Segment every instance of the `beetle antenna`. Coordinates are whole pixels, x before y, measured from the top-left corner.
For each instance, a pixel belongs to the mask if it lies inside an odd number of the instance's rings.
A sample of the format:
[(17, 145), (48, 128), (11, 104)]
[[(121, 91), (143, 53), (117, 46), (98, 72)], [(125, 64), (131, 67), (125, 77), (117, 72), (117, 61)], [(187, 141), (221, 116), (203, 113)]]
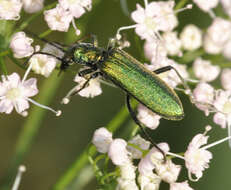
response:
[(25, 66), (33, 56), (37, 54), (41, 54), (51, 56), (62, 62), (63, 62), (63, 58), (61, 58), (52, 54), (44, 52), (39, 52), (41, 51), (37, 52), (34, 52), (24, 63)]
[(53, 46), (58, 49), (64, 53), (66, 53), (66, 50), (64, 50), (64, 47), (69, 47), (63, 44), (58, 43), (60, 42), (51, 42), (44, 38), (41, 38), (37, 35), (32, 32), (31, 32), (27, 30), (24, 31), (28, 34), (29, 34), (35, 38), (41, 41), (51, 45), (52, 46)]

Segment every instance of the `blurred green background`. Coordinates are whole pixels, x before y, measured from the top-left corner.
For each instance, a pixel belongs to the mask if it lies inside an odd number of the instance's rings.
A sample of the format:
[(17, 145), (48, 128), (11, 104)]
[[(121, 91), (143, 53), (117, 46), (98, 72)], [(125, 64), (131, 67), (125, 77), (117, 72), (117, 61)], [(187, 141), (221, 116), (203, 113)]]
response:
[[(22, 183), (20, 189), (46, 190), (51, 189), (58, 180), (81, 153), (90, 142), (95, 129), (107, 125), (119, 111), (124, 104), (125, 100), (124, 93), (119, 89), (110, 87), (103, 85), (103, 94), (92, 99), (75, 96), (68, 105), (61, 105), (60, 102), (69, 89), (75, 85), (73, 81), (74, 74), (64, 73), (59, 77), (55, 72), (53, 80), (62, 80), (50, 104), (54, 108), (61, 109), (63, 113), (61, 117), (56, 117), (53, 113), (47, 112), (39, 130), (28, 153), (22, 163), (27, 167), (27, 171), (23, 176)], [(188, 144), (194, 135), (204, 132), (204, 127), (209, 124), (213, 126), (213, 130), (209, 134), (210, 136), (209, 143), (227, 136), (226, 130), (223, 130), (212, 122), (212, 117), (205, 117), (203, 113), (197, 109), (189, 102), (187, 97), (180, 93), (179, 94), (185, 110), (185, 118), (178, 122), (162, 120), (160, 125), (155, 131), (147, 130), (156, 142), (168, 142), (172, 152), (181, 152), (186, 150)], [(134, 23), (121, 11), (120, 0), (92, 0), (96, 3), (91, 12), (87, 13), (76, 22), (77, 26), (81, 26), (84, 30), (83, 35), (88, 34), (93, 34), (97, 35), (100, 46), (106, 47), (109, 38), (115, 35), (117, 29), (121, 26), (129, 25)], [(231, 189), (231, 150), (226, 142), (209, 150), (213, 153), (213, 158), (208, 169), (204, 172), (204, 176), (197, 183), (190, 183), (192, 187), (197, 190), (216, 190), (218, 189), (227, 190)], [(15, 113), (9, 115), (1, 114), (0, 141), (0, 183), (4, 177), (14, 156), (15, 149), (15, 145), (26, 119)], [(181, 30), (185, 23), (193, 23), (202, 28), (206, 28), (211, 22), (209, 18), (195, 7), (190, 11), (186, 11), (179, 14), (180, 25), (177, 29)], [(136, 38), (134, 31), (125, 32), (127, 40), (131, 41), (131, 47), (125, 50), (142, 62), (145, 61), (140, 50), (142, 51), (142, 41), (135, 42)], [(73, 28), (67, 33), (54, 32), (45, 38), (69, 44), (75, 40)], [(42, 16), (40, 16), (29, 25), (28, 29), (34, 33), (39, 34), (47, 30), (47, 26)], [(131, 132), (131, 122), (129, 116), (114, 137), (125, 137)], [(7, 66), (9, 73), (14, 72), (19, 72), (23, 76), (24, 71), (13, 64), (9, 62)], [(143, 1), (128, 1), (128, 7), (130, 11), (134, 10), (137, 2), (143, 5)], [(84, 189), (96, 189), (97, 184), (94, 178)], [(40, 77), (38, 83), (40, 87), (47, 80)], [(180, 179), (186, 181), (186, 173), (183, 169)], [(164, 185), (161, 190), (168, 189), (168, 186)], [(24, 19), (28, 16), (24, 14)], [(80, 188), (76, 187), (74, 189), (78, 190)], [(50, 2), (46, 0), (46, 4)]]

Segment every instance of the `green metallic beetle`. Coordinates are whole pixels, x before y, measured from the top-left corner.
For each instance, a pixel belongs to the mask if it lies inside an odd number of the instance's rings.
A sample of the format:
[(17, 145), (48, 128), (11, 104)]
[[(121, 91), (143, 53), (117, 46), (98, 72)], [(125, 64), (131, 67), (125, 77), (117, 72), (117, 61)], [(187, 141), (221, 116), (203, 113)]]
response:
[(164, 154), (152, 140), (146, 132), (131, 107), (130, 102), (130, 97), (134, 98), (139, 102), (154, 112), (166, 119), (171, 120), (181, 120), (184, 116), (183, 108), (180, 100), (175, 92), (162, 80), (156, 75), (158, 74), (173, 69), (171, 66), (164, 67), (152, 72), (146, 69), (142, 63), (141, 63), (124, 51), (116, 47), (114, 43), (110, 41), (107, 49), (98, 47), (95, 39), (93, 43), (85, 43), (79, 42), (65, 49), (55, 43), (50, 43), (54, 46), (60, 49), (64, 52), (64, 57), (58, 58), (61, 62), (60, 70), (66, 70), (70, 65), (77, 64), (82, 65), (87, 67), (87, 69), (81, 70), (78, 74), (83, 77), (88, 76), (87, 80), (80, 89), (71, 91), (66, 97), (68, 99), (79, 92), (87, 86), (90, 80), (99, 76), (103, 77), (105, 80), (110, 81), (115, 85), (125, 91), (128, 109), (134, 121), (138, 124), (142, 131), (155, 147), (159, 149)]
[(145, 68), (142, 63), (141, 63), (124, 51), (112, 46), (110, 46), (106, 49), (98, 47), (93, 44), (89, 43), (78, 43), (73, 46), (67, 51), (62, 59), (61, 70), (64, 70), (73, 64), (78, 64), (83, 65), (88, 67), (88, 68), (79, 72), (79, 75), (83, 77), (86, 75), (90, 75), (90, 79), (89, 78), (82, 88), (72, 94), (76, 94), (86, 86), (89, 80), (96, 77), (101, 76), (105, 79), (111, 81), (115, 85), (122, 89), (130, 96), (134, 98), (141, 103), (154, 112), (166, 119), (171, 120), (179, 120), (183, 118), (184, 114), (181, 102), (175, 92), (162, 80), (156, 75), (160, 73), (172, 69), (172, 67), (168, 66), (157, 70), (153, 72), (150, 71)]

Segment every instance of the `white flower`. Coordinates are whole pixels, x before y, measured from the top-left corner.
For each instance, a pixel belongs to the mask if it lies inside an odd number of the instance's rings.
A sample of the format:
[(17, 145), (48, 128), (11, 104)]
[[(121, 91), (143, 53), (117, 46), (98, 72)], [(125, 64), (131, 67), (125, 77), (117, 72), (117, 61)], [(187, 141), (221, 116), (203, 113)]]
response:
[(189, 174), (193, 174), (196, 176), (196, 180), (197, 180), (202, 177), (203, 173), (202, 173), (205, 169), (209, 167), (208, 163), (210, 162), (210, 159), (212, 159), (212, 153), (205, 149), (201, 148), (201, 146), (207, 144), (208, 136), (206, 136), (203, 134), (199, 134), (195, 136), (194, 136), (188, 147), (188, 148), (184, 155), (185, 161), (185, 165), (188, 170)]
[(177, 183), (171, 183), (170, 186), (170, 190), (193, 190), (189, 185), (187, 181), (183, 182)]
[(219, 112), (214, 115), (214, 122), (222, 126), (223, 128), (227, 126), (224, 124), (231, 124), (231, 91), (226, 91), (220, 90), (216, 95), (214, 103), (215, 108), (219, 111)]
[(138, 186), (136, 185), (136, 181), (134, 180), (129, 180), (121, 178), (119, 178), (117, 179), (118, 183), (118, 187), (117, 185), (116, 190), (139, 190)]
[(192, 51), (198, 49), (202, 44), (202, 32), (197, 26), (190, 24), (186, 26), (185, 26), (183, 30), (180, 35), (180, 39), (182, 44), (182, 47), (186, 50)]
[(203, 40), (203, 47), (207, 53), (212, 54), (217, 54), (221, 52), (223, 48), (223, 45), (221, 44), (216, 44), (210, 37), (207, 33), (206, 33)]
[[(139, 135), (137, 135), (134, 137), (130, 140), (129, 139), (129, 144), (132, 144), (139, 147), (140, 149), (144, 150), (148, 150), (150, 145), (150, 142), (145, 140), (146, 139), (144, 139)], [(142, 156), (142, 152), (140, 150), (129, 145), (127, 147), (128, 151), (132, 154), (132, 158), (137, 159), (141, 158)]]
[(119, 166), (120, 170), (120, 175), (122, 179), (129, 180), (135, 180), (136, 176), (135, 170), (136, 172), (136, 167), (133, 165), (131, 161), (129, 162), (126, 163), (126, 164)]
[(200, 58), (198, 58), (194, 61), (193, 66), (193, 70), (195, 74), (195, 76), (204, 82), (210, 82), (216, 79), (220, 72), (220, 67), (218, 66), (212, 65), (210, 61), (208, 60), (204, 60)]
[(22, 2), (19, 0), (1, 0), (0, 3), (0, 20), (18, 20), (20, 17), (20, 13), (22, 6)]
[(213, 102), (214, 94), (214, 89), (210, 84), (206, 83), (199, 83), (194, 90), (194, 96), (197, 101), (200, 102), (212, 103)]
[(49, 77), (49, 76), (54, 69), (55, 69), (57, 62), (57, 60), (53, 57), (41, 54), (36, 54), (31, 57), (29, 61), (29, 64), (32, 64), (32, 69), (36, 74), (40, 74), (46, 76), (44, 77)]
[(181, 46), (181, 42), (177, 36), (177, 32), (173, 32), (169, 31), (170, 32), (165, 32), (162, 37), (163, 37), (164, 42), (164, 46), (166, 49), (169, 55), (173, 56), (176, 55), (180, 55), (181, 53), (181, 49), (180, 51)]
[(125, 165), (129, 162), (130, 162), (129, 156), (128, 155), (129, 153), (126, 148), (127, 144), (123, 139), (114, 139), (111, 143), (109, 147), (108, 155), (114, 164), (117, 165), (122, 166), (120, 165)]
[(55, 8), (45, 11), (44, 12), (45, 19), (48, 25), (51, 30), (56, 30), (66, 32), (68, 30), (70, 23), (72, 20), (73, 16), (72, 16), (70, 11), (64, 9), (58, 4)]
[[(159, 164), (163, 162), (163, 154), (158, 150), (154, 147), (153, 147), (146, 156), (141, 159), (138, 165), (138, 169), (141, 175), (146, 175), (150, 173), (156, 166), (156, 164)], [(162, 151), (167, 152), (169, 151), (169, 147), (167, 143), (159, 143), (158, 146)], [(155, 162), (152, 161), (155, 159)]]
[(85, 9), (89, 10), (87, 11), (91, 10), (92, 5), (92, 1), (90, 0), (59, 0), (59, 3), (61, 7), (70, 11), (73, 17), (78, 18), (83, 15), (86, 11)]
[(34, 50), (34, 49), (31, 45), (33, 41), (31, 38), (26, 37), (25, 33), (23, 32), (18, 32), (13, 35), (11, 40), (10, 47), (12, 50), (16, 58), (20, 58), (27, 57), (33, 54)]
[(197, 4), (198, 7), (204, 11), (207, 12), (212, 9), (216, 7), (219, 2), (219, 0), (193, 0), (194, 3)]
[(213, 21), (211, 25), (209, 27), (207, 31), (207, 35), (209, 35), (209, 37), (213, 42), (215, 44), (219, 46), (224, 46), (225, 43), (230, 39), (231, 33), (231, 22), (222, 18), (218, 17), (216, 17)]
[(153, 61), (154, 62), (158, 62), (167, 57), (167, 52), (166, 48), (165, 48), (163, 43), (159, 43), (161, 42), (155, 39), (148, 39), (150, 40), (146, 40), (144, 46), (144, 53), (145, 55), (148, 59)]
[(230, 50), (231, 46), (231, 38), (224, 44), (223, 48), (222, 53), (226, 59), (227, 58), (229, 60), (231, 60), (231, 54)]
[(221, 3), (225, 11), (229, 16), (230, 18), (231, 16), (231, 1), (229, 0), (220, 0)]
[(14, 107), (16, 111), (23, 116), (27, 116), (27, 112), (25, 110), (29, 108), (29, 103), (27, 102), (30, 102), (42, 108), (49, 110), (53, 112), (58, 116), (61, 115), (61, 111), (56, 111), (49, 107), (40, 104), (31, 99), (30, 97), (35, 96), (38, 92), (38, 90), (36, 85), (37, 79), (33, 78), (26, 80), (26, 77), (30, 69), (29, 67), (22, 81), (21, 81), (19, 76), (16, 72), (8, 76), (2, 76), (2, 82), (0, 82), (0, 113), (3, 113), (10, 114), (12, 111)]
[(96, 147), (98, 152), (105, 153), (107, 153), (109, 149), (110, 144), (112, 141), (112, 133), (107, 130), (106, 128), (102, 127), (98, 129), (94, 132), (94, 133), (93, 137), (92, 142)]
[[(213, 103), (215, 90), (214, 89), (210, 84), (206, 83), (199, 83), (196, 87), (193, 92), (194, 97), (197, 103), (196, 104), (196, 105), (199, 109), (204, 111), (206, 115), (208, 115), (210, 110), (209, 109), (208, 105), (212, 105)], [(202, 104), (205, 103), (204, 105)]]
[(9, 114), (13, 111), (13, 107), (19, 114), (23, 114), (23, 111), (29, 108), (29, 104), (28, 101), (30, 101), (29, 97), (35, 96), (38, 92), (37, 85), (36, 87), (36, 82), (37, 82), (35, 78), (32, 78), (26, 81), (20, 81), (20, 76), (16, 73), (14, 73), (6, 77), (2, 76), (2, 84), (0, 81), (0, 113), (4, 113)]
[(174, 1), (170, 1), (166, 2), (152, 2), (148, 4), (145, 8), (142, 8), (138, 3), (137, 6), (137, 10), (133, 11), (131, 15), (132, 19), (137, 23), (135, 31), (141, 38), (146, 39), (155, 37), (155, 33), (159, 31), (169, 31), (173, 29), (178, 23), (173, 9), (174, 5)]
[[(209, 168), (209, 164), (211, 158), (212, 160), (212, 153), (207, 150), (207, 149), (222, 143), (226, 141), (231, 139), (231, 136), (228, 136), (212, 143), (205, 146), (202, 146), (208, 143), (207, 142), (209, 136), (205, 136), (208, 131), (212, 129), (212, 127), (208, 125), (204, 128), (206, 129), (204, 133), (202, 134), (197, 134), (197, 135), (193, 137), (192, 141), (190, 142), (187, 150), (184, 154), (185, 165), (188, 170), (189, 178), (192, 181), (197, 181), (201, 178), (203, 174), (202, 172), (207, 168)], [(191, 178), (193, 173), (196, 177), (195, 179)]]
[(221, 75), (221, 81), (222, 87), (226, 90), (231, 90), (231, 81), (230, 83), (231, 75), (231, 69), (227, 68), (225, 69), (223, 69)]
[[(100, 86), (100, 82), (98, 78), (94, 78), (96, 79), (91, 79), (89, 82), (88, 86), (81, 90), (78, 94), (81, 96), (86, 97), (90, 97), (92, 98), (101, 94), (102, 92), (102, 90)], [(75, 77), (74, 81), (78, 83), (79, 84), (75, 87), (78, 89), (81, 88), (86, 81), (87, 80), (83, 77), (81, 77), (77, 74)]]
[(141, 175), (138, 176), (138, 181), (140, 185), (141, 189), (142, 190), (159, 190), (160, 182), (161, 182), (161, 178), (157, 175), (152, 172), (149, 173), (144, 175), (139, 174)]
[(158, 121), (162, 118), (160, 116), (154, 113), (150, 110), (141, 104), (140, 103), (138, 109), (138, 113), (137, 117), (139, 120), (140, 121), (147, 127), (154, 130), (155, 129), (157, 128), (160, 122)]
[(44, 1), (45, 0), (22, 0), (23, 4), (23, 9), (24, 7), (25, 12), (30, 13), (34, 13), (39, 11), (43, 9), (44, 3), (43, 5)]
[(214, 114), (213, 119), (214, 123), (216, 123), (216, 124), (221, 126), (221, 128), (226, 128), (227, 124), (227, 120), (225, 115), (221, 113), (217, 112), (219, 113)]
[(160, 26), (161, 30), (166, 32), (169, 31), (173, 30), (178, 24), (178, 21), (176, 16), (174, 12), (175, 1), (171, 0), (167, 1), (162, 1), (156, 2), (159, 10), (160, 11), (160, 15), (159, 15), (161, 20), (160, 21)]
[[(176, 165), (170, 160), (168, 160), (164, 163), (158, 164), (157, 162), (155, 170), (158, 175), (162, 180), (168, 183), (172, 183), (176, 182), (177, 179), (179, 175), (180, 169), (181, 171), (181, 167), (180, 165)], [(155, 160), (154, 158), (154, 162), (155, 164)]]

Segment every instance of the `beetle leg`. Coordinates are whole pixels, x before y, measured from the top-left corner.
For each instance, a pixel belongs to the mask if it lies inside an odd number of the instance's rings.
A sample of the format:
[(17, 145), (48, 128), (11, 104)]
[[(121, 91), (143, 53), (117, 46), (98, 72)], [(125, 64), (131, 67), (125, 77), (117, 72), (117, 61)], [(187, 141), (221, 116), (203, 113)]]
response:
[[(100, 75), (102, 74), (100, 72), (96, 72), (90, 75), (90, 76), (86, 81), (80, 88), (76, 88), (76, 86), (69, 91), (67, 95), (63, 98), (62, 103), (67, 104), (70, 100), (71, 97), (77, 94), (86, 87), (87, 87), (88, 83), (89, 85), (90, 80), (96, 78)], [(84, 69), (83, 71), (85, 71)]]
[(175, 68), (169, 65), (170, 66), (167, 66), (160, 68), (156, 70), (154, 70), (155, 75), (156, 74), (160, 74), (167, 71), (172, 70), (174, 70), (177, 75), (181, 81), (183, 86), (184, 86), (184, 87), (186, 91), (184, 92), (188, 95), (189, 95), (190, 98), (192, 103), (195, 103), (195, 101), (194, 97), (190, 88), (185, 80)]
[(193, 104), (200, 104), (207, 107), (211, 112), (218, 112), (218, 110), (211, 104), (203, 102), (200, 102), (196, 100), (195, 99), (192, 92), (190, 88), (187, 84), (187, 83), (177, 70), (174, 67), (170, 66), (167, 66), (160, 68), (156, 70), (154, 70), (155, 75), (156, 74), (159, 74), (170, 70), (174, 70), (175, 71), (177, 75), (180, 79), (185, 89), (184, 93), (185, 92), (188, 96), (189, 94), (190, 99)]
[(117, 40), (114, 38), (110, 38), (108, 43), (107, 48), (109, 50), (115, 47), (116, 45)]
[(76, 46), (76, 43), (82, 42), (85, 41), (85, 40), (91, 38), (89, 39), (93, 41), (92, 42), (94, 46), (94, 47), (98, 47), (98, 43), (97, 36), (93, 34), (89, 34), (84, 36), (80, 39), (79, 39), (70, 46)]
[(164, 151), (160, 148), (158, 146), (152, 139), (148, 134), (143, 126), (136, 116), (136, 115), (131, 106), (130, 101), (130, 95), (128, 94), (126, 94), (126, 104), (129, 112), (132, 118), (139, 127), (146, 138), (146, 139), (150, 141), (153, 146), (159, 151), (161, 152), (164, 158), (164, 161), (166, 161), (166, 157)]
[(78, 75), (81, 77), (83, 77), (88, 74), (92, 73), (97, 70), (90, 68), (88, 69), (86, 69), (79, 71)]
[(170, 66), (167, 66), (160, 68), (156, 70), (154, 70), (155, 74), (160, 74), (167, 71), (172, 70), (174, 70), (177, 75), (180, 79), (183, 85), (186, 90), (190, 90), (191, 91), (188, 85), (187, 84), (187, 83), (177, 70), (173, 67), (169, 65)]
[(96, 35), (91, 34), (91, 38), (93, 39), (93, 43), (94, 47), (98, 47), (98, 40)]

